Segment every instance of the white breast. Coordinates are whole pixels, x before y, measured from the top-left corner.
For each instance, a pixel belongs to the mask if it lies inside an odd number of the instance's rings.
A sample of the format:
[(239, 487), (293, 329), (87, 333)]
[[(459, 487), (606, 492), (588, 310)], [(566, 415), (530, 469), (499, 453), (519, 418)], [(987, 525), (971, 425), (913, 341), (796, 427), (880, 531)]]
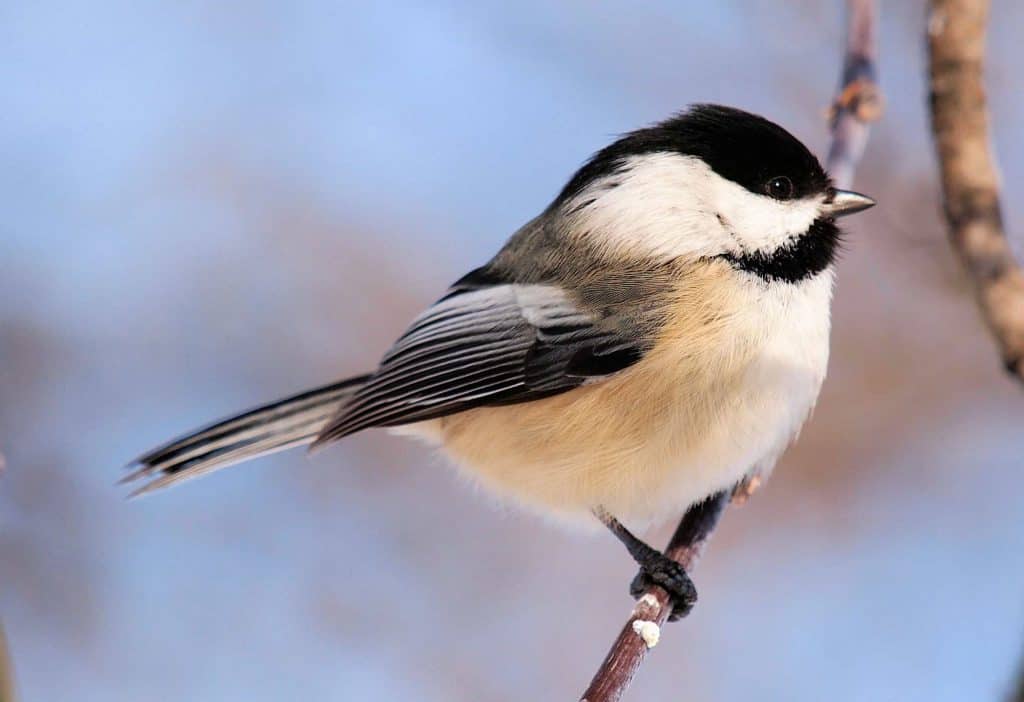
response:
[(797, 285), (756, 285), (757, 304), (750, 305), (749, 328), (762, 335), (763, 340), (744, 373), (743, 381), (735, 386), (735, 394), (699, 451), (685, 457), (673, 485), (656, 488), (670, 496), (657, 508), (656, 513), (674, 510), (735, 484), (746, 475), (757, 473), (763, 476), (770, 472), (781, 454), (796, 437), (814, 406), (826, 373), (829, 354), (830, 306), (833, 282), (832, 270), (828, 269), (813, 279)]

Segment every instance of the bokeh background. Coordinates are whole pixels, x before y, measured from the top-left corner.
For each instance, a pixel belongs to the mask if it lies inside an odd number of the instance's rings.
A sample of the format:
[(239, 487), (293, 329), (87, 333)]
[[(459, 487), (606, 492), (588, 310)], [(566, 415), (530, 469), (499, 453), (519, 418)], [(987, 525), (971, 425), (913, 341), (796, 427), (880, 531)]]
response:
[[(37, 2), (0, 6), (0, 447), (8, 463), (0, 481), (0, 607), (23, 700), (576, 699), (632, 606), (625, 590), (634, 570), (622, 549), (607, 536), (567, 534), (480, 497), (418, 445), (371, 431), (309, 460), (300, 452), (273, 457), (131, 503), (115, 485), (121, 464), (152, 445), (214, 417), (369, 368), (409, 318), (543, 207), (578, 164), (615, 134), (657, 119), (693, 101), (719, 101), (761, 112), (787, 126), (821, 154), (828, 143), (823, 114), (838, 79), (843, 12), (839, 2), (390, 2)], [(635, 681), (628, 699), (747, 700), (995, 700), (1008, 689), (1024, 644), (1024, 504), (1020, 501), (1024, 399), (1000, 369), (944, 238), (924, 104), (923, 2), (883, 2), (880, 61), (889, 110), (873, 134), (856, 186), (882, 203), (852, 222), (838, 277), (831, 372), (816, 414), (765, 489), (743, 508), (731, 510), (696, 574), (702, 602), (684, 624), (672, 626)], [(1024, 4), (996, 0), (988, 76), (1011, 229), (1022, 230)]]

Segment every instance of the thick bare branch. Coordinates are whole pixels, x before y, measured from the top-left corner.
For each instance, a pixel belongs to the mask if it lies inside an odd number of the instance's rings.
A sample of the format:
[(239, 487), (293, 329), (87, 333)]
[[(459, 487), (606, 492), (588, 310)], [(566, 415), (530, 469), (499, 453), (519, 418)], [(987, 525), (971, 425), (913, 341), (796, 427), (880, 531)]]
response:
[(990, 143), (989, 120), (983, 73), (989, 3), (985, 0), (930, 0), (927, 27), (929, 63), (931, 121), (940, 167), (945, 209), (951, 243), (960, 258), (971, 281), (980, 310), (999, 347), (1004, 365), (1018, 380), (1024, 380), (1024, 273), (1014, 257), (1004, 231), (999, 196), (999, 176)]
[[(877, 32), (877, 8), (875, 0), (847, 0), (847, 34), (845, 44), (844, 62), (839, 91), (830, 111), (832, 139), (826, 166), (838, 188), (849, 188), (868, 138), (869, 124), (881, 115), (882, 99), (876, 82)], [(631, 682), (647, 651), (655, 644), (670, 611), (668, 593), (655, 585), (641, 597), (581, 699), (587, 702), (617, 702)], [(688, 510), (664, 553), (680, 562), (689, 572), (703, 550), (730, 497), (726, 492)], [(754, 482), (739, 486), (735, 498), (744, 499), (757, 487)]]
[[(950, 242), (962, 262), (970, 280), (982, 315), (997, 343), (1004, 366), (1017, 379), (1024, 382), (1024, 273), (1013, 254), (1005, 233), (1000, 202), (1000, 180), (989, 133), (990, 123), (984, 81), (984, 67), (989, 0), (930, 0), (927, 22), (930, 115), (938, 159)], [(1024, 670), (1022, 666), (1011, 700), (1024, 702)]]

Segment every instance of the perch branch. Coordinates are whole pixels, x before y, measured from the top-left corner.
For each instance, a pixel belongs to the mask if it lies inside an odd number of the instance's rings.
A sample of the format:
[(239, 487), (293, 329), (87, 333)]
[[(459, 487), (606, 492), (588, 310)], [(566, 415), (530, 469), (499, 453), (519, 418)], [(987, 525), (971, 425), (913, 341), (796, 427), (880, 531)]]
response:
[[(876, 81), (877, 29), (877, 0), (847, 0), (847, 34), (845, 41), (844, 62), (839, 91), (829, 111), (832, 140), (826, 166), (838, 188), (849, 188), (868, 138), (869, 124), (881, 115), (882, 99)], [(655, 644), (671, 609), (667, 593), (661, 587), (651, 586), (639, 600), (582, 697), (581, 702), (617, 702), (629, 685), (649, 649)], [(665, 552), (689, 571), (695, 565), (730, 498), (729, 493), (723, 492), (691, 508), (682, 519)], [(744, 484), (736, 490), (735, 497), (743, 499), (756, 488), (756, 483)]]
[[(652, 586), (638, 600), (630, 616), (583, 696), (580, 702), (608, 702), (618, 700), (631, 681), (646, 653), (657, 642), (657, 638), (672, 609), (669, 594), (660, 586)], [(695, 565), (729, 500), (729, 492), (723, 492), (690, 508), (679, 524), (665, 551), (667, 555), (680, 563), (688, 571)]]
[(1005, 368), (1019, 380), (1024, 381), (1024, 273), (1014, 256), (1004, 231), (999, 196), (999, 177), (990, 142), (988, 113), (983, 72), (989, 4), (987, 0), (930, 0), (927, 24), (931, 124), (940, 168), (945, 213), (949, 228), (949, 238), (969, 277), (982, 315), (997, 343)]

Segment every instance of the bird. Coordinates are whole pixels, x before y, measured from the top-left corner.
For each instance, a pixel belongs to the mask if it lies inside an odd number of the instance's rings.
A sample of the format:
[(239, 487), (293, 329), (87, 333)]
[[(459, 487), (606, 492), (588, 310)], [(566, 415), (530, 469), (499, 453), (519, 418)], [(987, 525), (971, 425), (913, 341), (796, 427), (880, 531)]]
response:
[(686, 615), (696, 600), (696, 587), (682, 566), (640, 540), (624, 523), (652, 523), (748, 481), (765, 478), (811, 414), (826, 374), (835, 265), (843, 235), (835, 220), (874, 206), (873, 198), (836, 188), (812, 152), (787, 130), (768, 119), (733, 107), (699, 103), (654, 124), (624, 134), (588, 159), (542, 212), (515, 232), (491, 260), (460, 278), (408, 326), (371, 371), (265, 405), (203, 427), (139, 456), (122, 482), (141, 484), (133, 496), (150, 492), (259, 456), (306, 444), (315, 450), (367, 429), (384, 427), (438, 447), (465, 475), (513, 503), (572, 522), (603, 523), (622, 542), (641, 568), (631, 590), (635, 597), (651, 583), (663, 586), (672, 598), (672, 619)]

